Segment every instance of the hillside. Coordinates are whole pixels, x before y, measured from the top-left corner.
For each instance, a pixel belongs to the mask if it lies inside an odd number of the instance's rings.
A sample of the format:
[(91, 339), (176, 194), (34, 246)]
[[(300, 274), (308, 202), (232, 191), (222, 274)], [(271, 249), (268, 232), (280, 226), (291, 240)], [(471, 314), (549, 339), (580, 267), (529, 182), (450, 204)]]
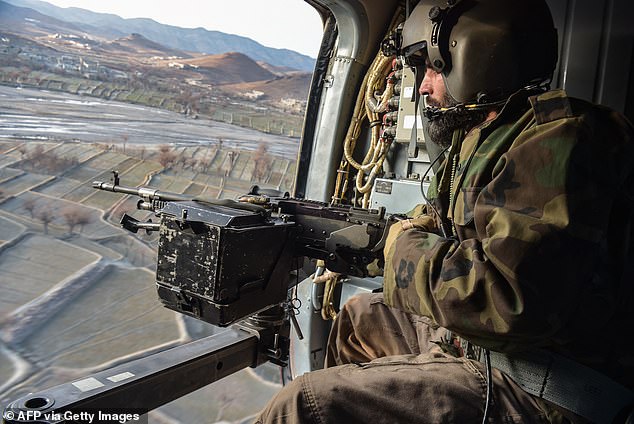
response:
[(191, 55), (180, 50), (172, 49), (152, 41), (137, 33), (134, 33), (130, 35), (116, 39), (110, 42), (102, 43), (100, 47), (103, 49), (113, 52), (126, 52), (148, 56), (168, 56), (191, 57)]
[(257, 63), (246, 55), (235, 52), (231, 52), (218, 55), (207, 55), (183, 61), (185, 63), (196, 67), (198, 72), (205, 74), (217, 84), (244, 82), (264, 81), (274, 79), (275, 75), (262, 67)]
[(29, 36), (38, 36), (63, 32), (74, 32), (77, 38), (82, 38), (86, 36), (86, 31), (74, 24), (43, 14), (31, 9), (22, 7), (18, 7), (0, 0), (0, 27), (7, 29), (11, 28), (11, 32)]
[(241, 93), (258, 92), (262, 92), (265, 97), (272, 100), (291, 99), (301, 99), (306, 97), (307, 93), (307, 88), (310, 85), (312, 74), (300, 72), (280, 75), (272, 79), (265, 81), (246, 82), (242, 83), (224, 85), (222, 88), (225, 91), (231, 91)]
[[(110, 14), (98, 13), (78, 8), (61, 8), (39, 0), (8, 0), (12, 5), (30, 8), (58, 20), (68, 22), (78, 29), (110, 40), (134, 33), (138, 33), (153, 41), (174, 49), (215, 55), (233, 51), (243, 53), (253, 59), (298, 70), (312, 72), (315, 60), (305, 55), (286, 49), (277, 49), (264, 46), (257, 42), (245, 37), (200, 28), (190, 29), (161, 24), (153, 20), (144, 18), (126, 19)], [(0, 5), (0, 15), (2, 10)]]
[(113, 39), (105, 39), (97, 28), (84, 23), (82, 27), (95, 32), (86, 32), (77, 26), (42, 14), (31, 9), (14, 6), (0, 0), (0, 84), (39, 88), (136, 103), (178, 112), (194, 117), (204, 117), (246, 126), (266, 132), (272, 131), (270, 121), (280, 121), (276, 125), (284, 130), (287, 135), (296, 136), (301, 133), (301, 121), (305, 107), (311, 75), (307, 72), (293, 70), (279, 63), (271, 65), (236, 51), (230, 51), (211, 55), (176, 49), (157, 42), (140, 33), (127, 34)]

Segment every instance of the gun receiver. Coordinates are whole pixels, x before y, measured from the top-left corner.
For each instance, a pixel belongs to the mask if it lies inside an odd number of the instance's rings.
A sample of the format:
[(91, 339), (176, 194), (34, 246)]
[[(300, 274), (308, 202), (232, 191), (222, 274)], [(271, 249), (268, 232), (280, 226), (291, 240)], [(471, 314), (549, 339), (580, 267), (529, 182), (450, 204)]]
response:
[(329, 270), (355, 276), (367, 276), (367, 264), (377, 259), (381, 260), (388, 222), (393, 217), (385, 218), (383, 210), (368, 210), (290, 198), (287, 194), (274, 197), (265, 196), (256, 188), (241, 201), (201, 199), (165, 192), (149, 187), (128, 187), (119, 185), (117, 176), (113, 183), (94, 181), (93, 187), (102, 190), (135, 195), (141, 198), (136, 206), (140, 209), (151, 210), (161, 219), (156, 223), (151, 222), (142, 223), (127, 215), (123, 216), (121, 223), (124, 228), (136, 233), (140, 229), (159, 232), (156, 280), (159, 298), (166, 307), (219, 326), (226, 326), (286, 300), (294, 261), (305, 257), (323, 260)]

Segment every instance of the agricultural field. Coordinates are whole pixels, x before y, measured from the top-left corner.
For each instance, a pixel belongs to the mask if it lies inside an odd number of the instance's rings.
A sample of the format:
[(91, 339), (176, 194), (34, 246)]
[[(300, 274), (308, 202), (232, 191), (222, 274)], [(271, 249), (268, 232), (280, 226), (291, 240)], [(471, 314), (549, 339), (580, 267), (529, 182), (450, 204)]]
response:
[[(188, 417), (188, 422), (197, 423), (234, 422), (251, 423), (256, 415), (279, 390), (279, 385), (264, 381), (249, 369), (244, 369), (221, 380), (222, 390), (218, 390), (213, 384), (198, 390), (179, 400), (166, 405), (158, 410), (173, 418)], [(245, 386), (251, 389), (245, 391)]]
[[(238, 127), (233, 134), (230, 127), (190, 120), (171, 113), (135, 106), (130, 117), (120, 112), (130, 106), (98, 101), (97, 110), (87, 109), (84, 117), (77, 114), (75, 97), (31, 91), (28, 97), (21, 97), (25, 91), (0, 87), (0, 151), (0, 382), (0, 406), (24, 394), (95, 372), (126, 359), (137, 358), (215, 332), (214, 327), (162, 308), (155, 290), (156, 234), (131, 233), (119, 227), (120, 216), (125, 212), (143, 221), (152, 217), (152, 212), (135, 209), (138, 197), (95, 190), (91, 185), (94, 180), (110, 181), (116, 170), (123, 185), (133, 186), (146, 185), (163, 190), (212, 199), (239, 197), (253, 185), (291, 191), (294, 177), (297, 139), (279, 138)], [(179, 423), (202, 422), (248, 422), (281, 387), (251, 370), (243, 370), (221, 381), (223, 391), (209, 385), (150, 414), (159, 422)], [(29, 126), (42, 117), (45, 109), (47, 115), (40, 127), (19, 132), (28, 124), (8, 121), (14, 112), (18, 121), (30, 113)], [(171, 141), (155, 143), (164, 127), (154, 125), (160, 120), (174, 123), (174, 133), (161, 134)], [(98, 115), (118, 116), (112, 134), (105, 133), (105, 124), (96, 121)], [(30, 97), (41, 95), (36, 110), (31, 110)], [(187, 128), (192, 123), (192, 134), (206, 134), (193, 142)], [(277, 369), (269, 364), (266, 375), (276, 375)], [(124, 138), (121, 128), (134, 128)], [(43, 136), (51, 125), (59, 129)]]
[(0, 287), (0, 317), (5, 317), (20, 307), (36, 299), (52, 288), (56, 284), (65, 280), (83, 268), (97, 261), (99, 257), (93, 253), (60, 240), (31, 233), (23, 237), (15, 244), (0, 253), (0, 279), (3, 283)]
[(8, 352), (4, 349), (0, 347), (0, 381), (6, 382), (11, 379), (15, 372), (15, 366)]
[(43, 325), (39, 325), (35, 331), (22, 343), (22, 347), (30, 352), (31, 359), (47, 367), (51, 366), (69, 368), (93, 368), (135, 353), (152, 350), (159, 346), (173, 344), (184, 341), (187, 337), (181, 331), (178, 316), (165, 309), (155, 300), (154, 274), (146, 269), (125, 268), (120, 266), (110, 266), (105, 269), (90, 286), (75, 296), (72, 302)]
[(2, 247), (2, 245), (11, 240), (15, 239), (22, 233), (26, 230), (26, 227), (18, 223), (8, 219), (0, 217), (0, 250)]

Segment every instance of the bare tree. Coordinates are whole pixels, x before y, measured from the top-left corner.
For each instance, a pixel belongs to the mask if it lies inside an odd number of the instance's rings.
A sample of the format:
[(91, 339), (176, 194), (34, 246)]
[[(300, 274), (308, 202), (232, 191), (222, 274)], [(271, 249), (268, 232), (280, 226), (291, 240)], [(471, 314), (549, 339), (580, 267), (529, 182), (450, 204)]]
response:
[(166, 152), (161, 151), (159, 155), (158, 161), (164, 168), (168, 168), (174, 165), (175, 161), (176, 161), (177, 157), (175, 153), (171, 151), (164, 151)]
[(263, 180), (266, 174), (269, 170), (271, 163), (271, 158), (268, 153), (268, 149), (264, 141), (260, 141), (258, 148), (254, 154), (253, 158), (255, 165), (253, 175), (253, 179), (257, 181)]
[(34, 166), (40, 164), (40, 163), (44, 158), (44, 151), (45, 151), (44, 147), (40, 144), (38, 144), (30, 153), (29, 158)]
[(38, 170), (42, 171), (46, 170), (50, 170), (54, 168), (54, 166), (56, 158), (54, 155), (48, 155), (42, 154), (37, 160), (37, 164)]
[(202, 173), (203, 172), (208, 172), (212, 162), (210, 159), (204, 159), (199, 161), (198, 165)]
[(188, 159), (184, 155), (178, 155), (174, 161), (176, 165), (180, 164), (180, 165), (183, 170), (186, 166)]
[(27, 151), (26, 143), (22, 143), (17, 149), (17, 150), (21, 155), (21, 159), (24, 159), (25, 156), (28, 150)]
[(35, 218), (34, 217), (34, 214), (37, 206), (37, 202), (35, 198), (28, 198), (23, 202), (22, 206), (25, 210), (29, 212), (31, 219)]
[(198, 161), (194, 158), (186, 158), (183, 162), (183, 169), (190, 168), (191, 168), (192, 171), (195, 171), (195, 168), (198, 163)]
[(83, 231), (84, 226), (92, 221), (92, 217), (89, 211), (83, 208), (75, 207), (68, 207), (61, 212), (62, 217), (69, 228), (69, 233), (72, 234), (76, 226), (80, 225), (80, 232), (84, 232)]
[(85, 209), (81, 209), (80, 211), (79, 209), (78, 220), (77, 222), (80, 227), (80, 233), (83, 232), (85, 225), (89, 224), (93, 222), (93, 216), (89, 211)]
[(42, 222), (45, 234), (48, 234), (48, 225), (54, 220), (54, 216), (53, 211), (48, 207), (46, 206), (39, 209), (38, 210), (36, 214), (37, 218)]

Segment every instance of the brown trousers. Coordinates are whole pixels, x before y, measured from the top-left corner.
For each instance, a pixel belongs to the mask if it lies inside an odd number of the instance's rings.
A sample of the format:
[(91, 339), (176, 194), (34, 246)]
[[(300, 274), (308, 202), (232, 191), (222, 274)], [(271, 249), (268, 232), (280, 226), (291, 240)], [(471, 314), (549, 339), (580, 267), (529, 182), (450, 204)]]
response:
[[(330, 336), (326, 361), (327, 368), (302, 375), (283, 388), (258, 417), (255, 423), (365, 423), (369, 424), (390, 423), (481, 423), (483, 418), (487, 387), (484, 366), (478, 362), (445, 354), (434, 341), (439, 341), (447, 330), (433, 325), (427, 318), (414, 316), (389, 307), (383, 303), (383, 294), (357, 295), (346, 303), (337, 317)], [(488, 423), (537, 423), (566, 422), (556, 410), (525, 392), (505, 375), (494, 369), (492, 374), (493, 394)]]

